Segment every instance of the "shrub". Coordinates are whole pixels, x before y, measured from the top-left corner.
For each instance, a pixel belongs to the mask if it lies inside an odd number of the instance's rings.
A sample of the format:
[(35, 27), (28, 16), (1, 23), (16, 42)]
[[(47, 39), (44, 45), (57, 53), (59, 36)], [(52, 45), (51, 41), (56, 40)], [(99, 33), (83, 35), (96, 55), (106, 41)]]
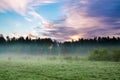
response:
[(95, 49), (97, 50), (92, 51), (88, 57), (89, 60), (104, 61), (120, 61), (120, 49), (115, 49), (111, 50), (105, 49)]
[(120, 49), (115, 49), (113, 51), (112, 49), (112, 54), (111, 57), (112, 55), (112, 60), (115, 61), (120, 61)]

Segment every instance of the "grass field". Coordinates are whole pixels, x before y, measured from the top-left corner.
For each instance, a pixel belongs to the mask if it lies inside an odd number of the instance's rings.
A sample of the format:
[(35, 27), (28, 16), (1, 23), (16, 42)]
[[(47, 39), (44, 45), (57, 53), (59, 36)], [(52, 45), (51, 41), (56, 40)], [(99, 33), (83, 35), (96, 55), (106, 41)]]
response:
[(37, 56), (36, 58), (24, 57), (24, 58), (20, 60), (21, 59), (13, 59), (11, 58), (0, 60), (0, 80), (120, 80), (120, 62), (97, 62), (95, 61), (79, 60), (59, 59), (53, 58), (39, 59)]

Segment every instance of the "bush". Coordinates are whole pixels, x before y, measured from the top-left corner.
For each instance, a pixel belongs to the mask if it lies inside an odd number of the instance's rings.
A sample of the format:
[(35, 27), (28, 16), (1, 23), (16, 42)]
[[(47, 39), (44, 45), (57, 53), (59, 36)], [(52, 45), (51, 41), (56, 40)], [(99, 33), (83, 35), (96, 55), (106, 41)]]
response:
[(116, 49), (112, 50), (112, 60), (115, 61), (120, 61), (120, 49)]
[(120, 61), (120, 49), (115, 49), (111, 50), (105, 49), (97, 49), (93, 51), (92, 51), (88, 57), (89, 60), (102, 61)]

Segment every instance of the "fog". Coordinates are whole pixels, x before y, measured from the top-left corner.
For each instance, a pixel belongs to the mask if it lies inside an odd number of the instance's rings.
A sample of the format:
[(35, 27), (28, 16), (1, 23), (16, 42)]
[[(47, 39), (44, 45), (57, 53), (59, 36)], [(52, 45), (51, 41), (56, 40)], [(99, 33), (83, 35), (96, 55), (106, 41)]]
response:
[(96, 49), (100, 49), (103, 48), (101, 49), (105, 48), (109, 49), (120, 48), (119, 44), (118, 46), (116, 45), (85, 45), (73, 46), (75, 45), (71, 46), (64, 46), (48, 45), (44, 45), (28, 44), (13, 44), (15, 45), (11, 44), (13, 45), (0, 45), (0, 55), (31, 55), (35, 56), (36, 54), (37, 56), (48, 55), (46, 56), (51, 55), (49, 56), (54, 55), (58, 56), (61, 55), (73, 55), (86, 56), (92, 51)]

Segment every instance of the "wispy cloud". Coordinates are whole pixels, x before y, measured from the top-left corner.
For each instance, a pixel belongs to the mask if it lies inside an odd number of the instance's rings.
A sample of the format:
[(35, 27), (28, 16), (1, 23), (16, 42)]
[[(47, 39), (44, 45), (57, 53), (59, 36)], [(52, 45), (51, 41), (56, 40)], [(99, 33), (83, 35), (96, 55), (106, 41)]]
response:
[(33, 28), (33, 32), (30, 32), (38, 36), (48, 37), (56, 39), (62, 41), (73, 39), (77, 40), (79, 38), (83, 38), (81, 37), (88, 38), (99, 36), (119, 36), (120, 28), (120, 0), (61, 0), (65, 4), (61, 5), (61, 8), (64, 14), (64, 17), (59, 18), (61, 19), (56, 19), (56, 21), (49, 21), (43, 17), (38, 13), (35, 11), (35, 7), (38, 6), (53, 3), (57, 1), (55, 0), (13, 0), (1, 0), (0, 3), (0, 12), (13, 11), (23, 16), (27, 20), (31, 22), (35, 19), (39, 20), (40, 23), (39, 24), (37, 27)]
[(31, 18), (37, 18), (44, 22), (45, 21), (43, 17), (39, 14), (36, 12), (34, 8), (37, 6), (43, 5), (51, 3), (55, 3), (57, 1), (53, 0), (13, 0), (15, 1), (11, 0), (0, 0), (0, 12), (13, 11), (25, 17), (26, 20), (31, 21), (32, 21)]
[[(23, 17), (25, 17), (23, 18), (29, 22), (31, 22), (38, 21), (42, 27), (48, 27), (48, 24), (50, 26), (51, 25), (52, 27), (52, 24), (39, 13), (36, 12), (35, 7), (43, 5), (52, 4), (50, 3), (55, 3), (58, 1), (54, 0), (0, 0), (0, 12), (4, 13), (8, 11), (11, 11), (16, 13), (22, 16)], [(37, 37), (37, 32), (35, 30), (31, 30), (33, 31), (29, 31), (31, 32), (27, 34), (22, 34), (23, 36), (31, 34), (32, 35), (36, 35)], [(22, 36), (20, 34), (18, 35), (18, 32), (17, 34), (15, 33), (13, 34), (11, 34), (18, 37), (18, 36)]]
[(116, 36), (117, 33), (120, 32), (120, 0), (64, 0), (65, 3), (63, 7), (63, 12), (64, 10), (65, 16), (63, 20), (61, 20), (61, 19), (56, 22), (54, 22), (55, 27), (54, 30), (50, 30), (46, 32), (48, 33), (44, 33), (42, 34), (49, 37), (53, 37), (59, 39), (57, 40), (62, 40), (77, 39), (82, 37), (87, 38), (89, 38), (99, 36)]

